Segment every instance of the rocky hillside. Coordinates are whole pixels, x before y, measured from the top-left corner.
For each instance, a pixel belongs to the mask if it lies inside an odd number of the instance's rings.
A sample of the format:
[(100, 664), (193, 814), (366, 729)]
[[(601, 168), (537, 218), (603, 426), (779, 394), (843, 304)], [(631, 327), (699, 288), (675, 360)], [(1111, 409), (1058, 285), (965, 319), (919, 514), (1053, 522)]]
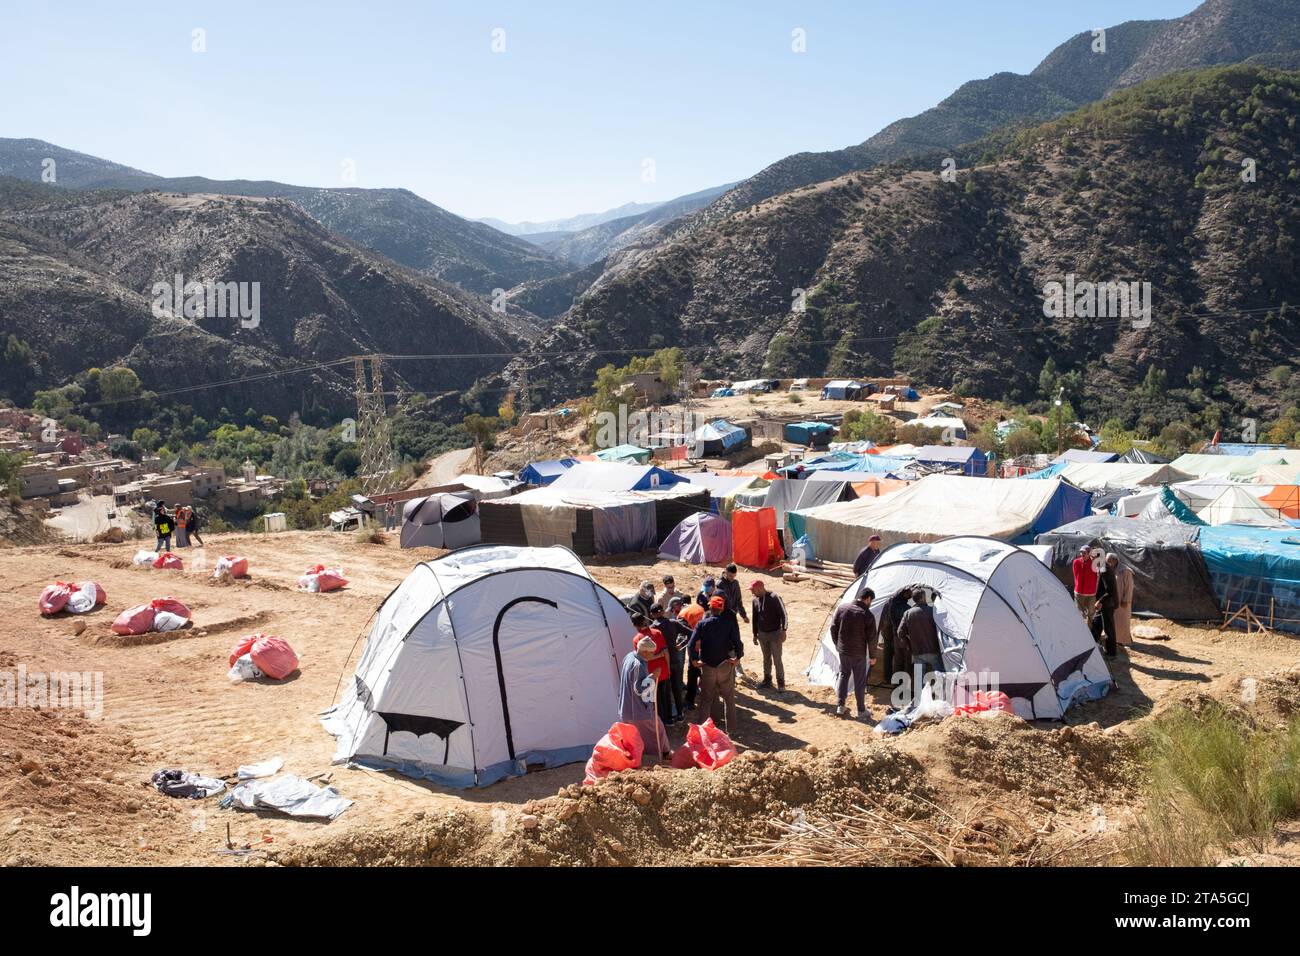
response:
[[(1300, 317), (1283, 303), (1300, 303), (1300, 169), (1296, 165), (1296, 124), (1300, 109), (1300, 74), (1233, 66), (1155, 80), (1022, 134), (996, 148), (993, 160), (945, 182), (935, 165), (880, 167), (800, 188), (732, 214), (713, 227), (681, 234), (585, 297), (538, 344), (529, 368), (557, 395), (587, 386), (612, 351), (679, 343), (694, 353), (706, 376), (857, 374), (904, 370), (926, 384), (959, 387), (970, 394), (1018, 401), (1033, 396), (1044, 361), (1082, 371), (1097, 408), (1120, 402), (1155, 367), (1178, 385), (1264, 412), (1276, 405), (1287, 380), (1275, 370), (1296, 362)], [(1154, 300), (1154, 322), (1140, 330), (1128, 322), (1044, 317), (1043, 286), (1073, 273), (1080, 279), (1150, 281)], [(1242, 182), (1243, 158), (1256, 161), (1256, 181)], [(806, 311), (792, 311), (796, 288), (807, 290)]]
[(570, 267), (534, 244), (500, 232), (483, 223), (466, 220), (403, 189), (313, 188), (268, 181), (220, 181), (199, 177), (165, 178), (33, 139), (0, 139), (0, 174), (40, 183), (45, 159), (54, 159), (57, 185), (68, 188), (146, 190), (287, 199), (295, 203), (325, 225), (355, 243), (382, 254), (399, 263), (481, 294), (564, 273)]
[(735, 187), (695, 217), (696, 224), (707, 225), (769, 197), (880, 163), (935, 149), (951, 150), (1011, 122), (1042, 121), (1102, 98), (1118, 90), (1180, 70), (1251, 61), (1288, 69), (1300, 68), (1300, 5), (1291, 0), (1207, 0), (1185, 17), (1164, 21), (1130, 21), (1107, 29), (1105, 53), (1093, 53), (1093, 32), (1082, 32), (1054, 49), (1029, 76), (1005, 73), (967, 83), (935, 107), (916, 116), (897, 121), (860, 144), (837, 151), (797, 154), (781, 160)]
[[(0, 179), (0, 337), (11, 333), (30, 345), (36, 356), (35, 386), (60, 385), (87, 368), (124, 362), (134, 368), (146, 386), (159, 391), (341, 359), (357, 353), (433, 354), (490, 353), (489, 358), (408, 362), (398, 365), (402, 385), (431, 393), (459, 390), (496, 368), (535, 332), (529, 316), (495, 314), (478, 297), (354, 247), (287, 200), (165, 193), (77, 192)], [(351, 366), (347, 364), (186, 395), (196, 407), (253, 407), (273, 415), (319, 407), (345, 409), (350, 404)], [(159, 316), (155, 309), (155, 283), (171, 283), (178, 272), (187, 280), (259, 284), (259, 324), (247, 328), (238, 318)]]

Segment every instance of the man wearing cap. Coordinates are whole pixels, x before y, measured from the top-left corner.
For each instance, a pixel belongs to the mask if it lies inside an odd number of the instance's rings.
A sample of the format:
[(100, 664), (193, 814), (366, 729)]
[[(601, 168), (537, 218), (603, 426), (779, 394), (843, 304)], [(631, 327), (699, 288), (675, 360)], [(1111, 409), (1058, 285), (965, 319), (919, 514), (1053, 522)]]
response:
[(707, 610), (709, 606), (709, 601), (713, 597), (717, 590), (715, 579), (711, 576), (704, 579), (700, 590), (697, 594), (695, 599), (697, 604), (701, 607)]
[(777, 691), (785, 691), (785, 682), (782, 652), (787, 633), (787, 617), (783, 600), (776, 594), (767, 590), (763, 581), (755, 579), (750, 586), (752, 596), (751, 617), (754, 644), (760, 647), (763, 657), (763, 678), (759, 688), (771, 688), (773, 666), (775, 669)]
[(880, 553), (881, 543), (881, 537), (877, 534), (872, 534), (869, 539), (867, 546), (859, 553), (853, 564), (853, 570), (855, 577), (860, 577), (868, 571)]
[(749, 623), (748, 615), (744, 607), (737, 566), (733, 563), (726, 567), (721, 580), (718, 584), (718, 589), (726, 601), (726, 611), (738, 616), (747, 623)]
[(867, 676), (876, 642), (876, 622), (870, 608), (875, 596), (871, 589), (864, 586), (859, 591), (854, 601), (840, 605), (836, 610), (831, 625), (831, 636), (840, 658), (840, 669), (838, 678), (836, 716), (847, 716), (846, 704), (849, 680), (853, 681), (858, 719), (869, 719), (870, 713), (864, 700)]
[(620, 599), (628, 610), (630, 615), (638, 613), (649, 618), (650, 607), (655, 603), (653, 584), (648, 580), (643, 580), (635, 594), (626, 596)]
[(725, 600), (719, 593), (710, 599), (708, 612), (692, 634), (688, 649), (692, 668), (700, 672), (700, 705), (699, 720), (711, 718), (714, 701), (720, 697), (724, 704), (726, 729), (729, 734), (736, 733), (737, 719), (735, 699), (736, 667), (743, 654), (743, 646), (734, 616), (725, 613)]
[(620, 722), (633, 724), (638, 729), (648, 753), (652, 747), (663, 757), (672, 756), (666, 732), (656, 712), (656, 682), (649, 663), (658, 653), (655, 642), (650, 635), (638, 636), (635, 646), (623, 659), (620, 674), (618, 718)]
[(1075, 602), (1077, 608), (1083, 616), (1085, 621), (1090, 623), (1096, 602), (1098, 582), (1098, 574), (1090, 548), (1086, 545), (1079, 548), (1079, 553), (1072, 563)]

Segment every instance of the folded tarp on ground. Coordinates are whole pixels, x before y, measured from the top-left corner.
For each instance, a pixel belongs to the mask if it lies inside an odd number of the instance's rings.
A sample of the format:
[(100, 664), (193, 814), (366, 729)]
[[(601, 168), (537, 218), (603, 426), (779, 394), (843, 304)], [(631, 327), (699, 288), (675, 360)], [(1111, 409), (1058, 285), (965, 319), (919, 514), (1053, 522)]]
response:
[(1300, 531), (1226, 525), (1200, 528), (1200, 547), (1218, 600), (1224, 611), (1231, 613), (1246, 603), (1265, 625), (1289, 632), (1300, 632)]
[(978, 535), (1015, 543), (1032, 540), (1032, 536), (1089, 514), (1091, 495), (1059, 480), (1027, 482), (948, 475), (930, 475), (888, 496), (832, 504), (800, 511), (814, 554), (821, 560), (851, 563), (873, 533), (881, 535), (884, 546), (899, 541), (935, 541), (955, 535)]
[(1093, 515), (1038, 535), (1036, 543), (1054, 546), (1052, 566), (1054, 572), (1067, 588), (1073, 589), (1072, 562), (1083, 545), (1116, 553), (1134, 573), (1134, 610), (1141, 613), (1152, 613), (1177, 621), (1206, 621), (1220, 619), (1219, 605), (1199, 543), (1202, 527), (1183, 523), (1170, 516), (1163, 520), (1153, 521), (1103, 515)]

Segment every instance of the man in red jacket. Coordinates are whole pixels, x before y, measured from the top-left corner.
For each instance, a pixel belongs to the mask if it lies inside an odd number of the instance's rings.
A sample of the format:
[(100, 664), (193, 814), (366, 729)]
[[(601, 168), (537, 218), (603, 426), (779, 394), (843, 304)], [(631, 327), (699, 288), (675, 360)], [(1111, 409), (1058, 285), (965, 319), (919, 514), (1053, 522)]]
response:
[(1085, 620), (1090, 623), (1096, 601), (1098, 582), (1098, 573), (1094, 565), (1094, 560), (1089, 547), (1083, 546), (1072, 563), (1075, 603)]

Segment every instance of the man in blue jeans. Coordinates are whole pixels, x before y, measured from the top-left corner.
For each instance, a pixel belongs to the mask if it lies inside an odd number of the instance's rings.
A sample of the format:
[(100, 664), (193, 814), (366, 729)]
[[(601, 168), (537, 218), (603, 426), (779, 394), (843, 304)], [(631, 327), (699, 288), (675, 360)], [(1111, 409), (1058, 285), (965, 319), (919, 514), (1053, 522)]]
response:
[(831, 626), (831, 637), (840, 657), (840, 670), (838, 675), (836, 716), (847, 716), (846, 704), (849, 681), (852, 680), (857, 708), (856, 718), (864, 721), (871, 717), (865, 701), (865, 687), (877, 636), (876, 621), (870, 609), (875, 596), (874, 591), (864, 586), (859, 591), (854, 601), (840, 605), (835, 612)]
[(161, 501), (157, 501), (155, 507), (153, 522), (156, 533), (156, 553), (172, 550), (172, 536), (174, 528), (174, 518), (166, 511), (165, 504)]

